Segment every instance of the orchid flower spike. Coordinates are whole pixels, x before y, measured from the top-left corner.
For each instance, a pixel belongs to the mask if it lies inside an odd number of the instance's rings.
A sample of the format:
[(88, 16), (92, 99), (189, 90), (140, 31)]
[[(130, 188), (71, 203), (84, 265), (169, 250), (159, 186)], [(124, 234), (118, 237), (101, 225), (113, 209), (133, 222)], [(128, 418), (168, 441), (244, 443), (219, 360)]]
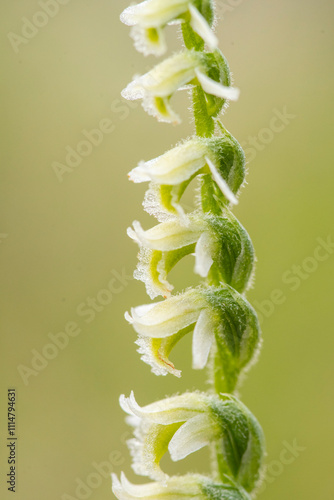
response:
[[(142, 408), (138, 405), (132, 392), (128, 399), (123, 394), (120, 398), (120, 404), (122, 408), (129, 416), (128, 421), (134, 428), (134, 437), (127, 442), (133, 459), (133, 469), (137, 474), (147, 476), (153, 479), (167, 483), (168, 476), (162, 471), (159, 464), (162, 457), (168, 450), (172, 461), (178, 461), (208, 445), (212, 444), (220, 449), (221, 459), (225, 465), (227, 475), (232, 477), (244, 488), (248, 491), (252, 491), (259, 477), (264, 453), (263, 432), (257, 421), (247, 408), (236, 398), (230, 395), (210, 396), (206, 394), (194, 392), (168, 398), (149, 405)], [(244, 454), (249, 459), (244, 462)], [(253, 473), (250, 480), (250, 469)]]
[(258, 349), (260, 338), (260, 329), (256, 314), (248, 302), (237, 292), (227, 285), (219, 287), (195, 288), (157, 303), (136, 307), (131, 310), (131, 314), (126, 313), (125, 317), (139, 335), (137, 342), (143, 361), (150, 365), (154, 374), (167, 376), (167, 372), (179, 377), (181, 373), (167, 357), (176, 343), (186, 334), (193, 331), (193, 342), (192, 352), (194, 369), (201, 369), (206, 366), (210, 351), (215, 338), (219, 348), (217, 358), (217, 362), (222, 373), (222, 387), (225, 393), (234, 391), (239, 373), (245, 369)]
[(151, 298), (161, 295), (166, 298), (170, 296), (173, 286), (168, 282), (167, 277), (169, 273), (180, 260), (187, 255), (194, 254), (195, 258), (195, 272), (202, 277), (209, 277), (218, 284), (227, 283), (241, 293), (250, 285), (255, 259), (253, 246), (247, 232), (230, 211), (226, 207), (220, 217), (214, 215), (195, 212), (180, 219), (176, 218), (160, 224), (144, 232), (139, 222), (135, 221), (132, 228), (128, 228), (128, 235), (140, 245), (139, 261), (133, 277), (145, 283), (147, 291)]
[[(170, 106), (170, 99), (176, 91), (184, 88), (188, 84), (201, 86), (205, 92), (219, 98), (221, 102), (221, 108), (226, 100), (237, 100), (239, 95), (239, 91), (230, 86), (230, 77), (228, 65), (222, 55), (217, 49), (214, 53), (205, 54), (197, 51), (184, 51), (168, 58), (156, 66), (149, 72), (141, 76), (135, 77), (133, 81), (122, 91), (122, 95), (125, 99), (132, 100), (142, 99), (144, 108), (150, 115), (155, 116), (158, 120), (173, 123), (179, 123), (180, 119)], [(207, 73), (217, 73), (216, 77), (219, 81), (213, 80)]]
[(138, 4), (130, 6), (123, 11), (120, 17), (122, 22), (127, 25), (132, 27), (131, 35), (134, 40), (136, 49), (146, 55), (152, 54), (159, 56), (165, 53), (167, 48), (163, 30), (166, 25), (171, 23), (188, 21), (193, 30), (203, 39), (212, 51), (218, 46), (218, 41), (210, 27), (213, 19), (212, 0), (205, 0), (200, 2), (197, 0), (167, 0), (147, 0)]
[(118, 500), (178, 500), (181, 498), (184, 500), (218, 500), (250, 500), (252, 499), (243, 488), (234, 486), (233, 484), (228, 484), (216, 483), (204, 476), (197, 474), (189, 474), (182, 476), (173, 476), (168, 478), (164, 483), (154, 482), (137, 485), (130, 483), (123, 472), (120, 479), (113, 472), (112, 477), (112, 491)]

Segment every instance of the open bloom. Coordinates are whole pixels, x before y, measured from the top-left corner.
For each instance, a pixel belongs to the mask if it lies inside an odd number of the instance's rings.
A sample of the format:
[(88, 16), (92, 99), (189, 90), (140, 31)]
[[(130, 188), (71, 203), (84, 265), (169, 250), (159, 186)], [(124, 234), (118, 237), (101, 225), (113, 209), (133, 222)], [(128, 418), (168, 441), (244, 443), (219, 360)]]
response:
[(187, 333), (193, 331), (192, 355), (194, 369), (201, 369), (205, 367), (215, 336), (219, 347), (226, 391), (233, 391), (240, 371), (248, 365), (259, 345), (260, 329), (255, 311), (243, 297), (227, 285), (217, 288), (211, 287), (204, 289), (198, 288), (189, 290), (179, 295), (171, 297), (161, 302), (141, 306), (131, 309), (131, 314), (126, 313), (125, 317), (139, 335), (137, 342), (143, 361), (150, 365), (154, 374), (163, 375), (170, 373), (180, 377), (180, 371), (176, 370), (173, 363), (167, 358), (175, 344)]
[(207, 44), (211, 50), (217, 48), (218, 40), (210, 28), (208, 22), (198, 9), (195, 7), (196, 1), (192, 0), (158, 0), (147, 0), (135, 5), (131, 5), (122, 12), (121, 17), (121, 21), (125, 24), (132, 27), (131, 36), (133, 37), (136, 49), (146, 55), (150, 54), (161, 55), (166, 51), (166, 44), (163, 29), (166, 25), (172, 22), (185, 20), (189, 20), (192, 28)]
[(159, 224), (144, 232), (139, 222), (135, 221), (132, 228), (128, 228), (128, 235), (140, 245), (139, 261), (134, 277), (144, 282), (151, 298), (161, 295), (168, 298), (174, 288), (167, 280), (168, 273), (184, 256), (195, 253), (195, 272), (202, 277), (206, 277), (210, 274), (215, 277), (216, 281), (227, 283), (240, 292), (244, 291), (248, 285), (251, 277), (254, 265), (254, 252), (252, 244), (247, 232), (229, 210), (225, 209), (220, 217), (198, 213), (193, 213), (180, 219), (176, 218)]
[(215, 500), (218, 498), (221, 500), (250, 500), (249, 495), (241, 488), (227, 484), (215, 483), (210, 479), (204, 476), (196, 474), (189, 474), (182, 476), (173, 476), (167, 479), (164, 483), (154, 482), (145, 484), (135, 485), (129, 482), (123, 472), (120, 481), (115, 474), (112, 474), (112, 491), (119, 500), (136, 500), (140, 499), (147, 500), (154, 500), (158, 499), (165, 500), (180, 500), (181, 497), (184, 500)]
[(160, 188), (160, 204), (169, 212), (182, 216), (184, 212), (179, 202), (182, 194), (189, 183), (197, 174), (210, 173), (224, 197), (232, 204), (237, 204), (236, 195), (245, 178), (245, 156), (239, 143), (227, 131), (223, 136), (206, 139), (196, 137), (186, 141), (162, 155), (150, 161), (142, 162), (129, 173), (129, 179), (137, 183), (149, 181), (164, 187)]
[[(193, 84), (202, 86), (203, 90), (224, 100), (228, 99), (233, 100), (237, 100), (239, 95), (239, 91), (229, 86), (223, 85), (219, 82), (212, 80), (206, 73), (212, 69), (212, 62), (207, 55), (194, 51), (184, 51), (166, 59), (147, 73), (134, 79), (122, 92), (122, 96), (126, 99), (131, 100), (143, 99), (143, 107), (150, 114), (156, 117), (161, 121), (176, 123), (181, 122), (178, 116), (172, 109), (169, 102), (174, 93), (189, 84)], [(229, 68), (224, 68), (222, 72), (227, 73)], [(227, 78), (226, 73), (222, 77)]]
[[(234, 397), (229, 395), (213, 396), (195, 392), (172, 397), (153, 403), (142, 408), (136, 402), (133, 393), (127, 399), (123, 394), (120, 398), (120, 404), (123, 410), (129, 415), (128, 421), (134, 428), (134, 437), (127, 442), (133, 459), (133, 469), (138, 474), (148, 476), (154, 479), (167, 482), (169, 477), (160, 469), (160, 461), (164, 454), (168, 451), (173, 461), (178, 461), (212, 443), (221, 449), (222, 459), (226, 462), (227, 473), (238, 480), (239, 484), (249, 491), (253, 488), (254, 482), (258, 477), (263, 458), (264, 446), (262, 430), (254, 417), (244, 405)], [(252, 479), (248, 478), (250, 466), (252, 470)], [(247, 461), (242, 460), (247, 454)]]

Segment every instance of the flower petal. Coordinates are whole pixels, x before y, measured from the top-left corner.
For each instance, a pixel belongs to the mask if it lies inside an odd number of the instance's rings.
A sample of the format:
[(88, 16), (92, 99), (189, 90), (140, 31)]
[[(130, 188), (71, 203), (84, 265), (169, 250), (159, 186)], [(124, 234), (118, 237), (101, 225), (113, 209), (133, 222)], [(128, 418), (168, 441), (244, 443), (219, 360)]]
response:
[(224, 195), (227, 199), (231, 203), (235, 205), (238, 204), (238, 201), (234, 194), (230, 188), (227, 183), (219, 173), (218, 170), (214, 164), (210, 159), (211, 158), (206, 157), (206, 160), (211, 172), (214, 179), (220, 189)]
[[(141, 306), (131, 310), (132, 316), (126, 318), (132, 324), (137, 333), (144, 336), (159, 338), (167, 337), (176, 333), (196, 322), (199, 316), (200, 312), (207, 304), (198, 291), (194, 290), (190, 290), (183, 294), (169, 298), (164, 301), (153, 304), (151, 304), (151, 309), (147, 309), (147, 306)], [(148, 312), (143, 314), (143, 310)]]
[(218, 44), (218, 39), (213, 32), (205, 18), (202, 15), (191, 3), (189, 6), (189, 11), (191, 15), (191, 19), (190, 23), (193, 30), (205, 41), (208, 46), (212, 51), (217, 48)]
[(187, 180), (200, 169), (203, 168), (206, 163), (205, 157), (208, 152), (208, 148), (203, 142), (196, 139), (191, 139), (156, 158), (147, 162), (142, 162), (134, 169), (129, 174), (129, 178), (135, 182), (144, 182), (150, 180), (157, 183), (167, 185), (177, 185)]
[(133, 26), (137, 24), (144, 27), (157, 27), (162, 26), (170, 22), (181, 14), (187, 10), (189, 0), (168, 0), (168, 2), (165, 0), (147, 0), (138, 4), (130, 6), (123, 11), (120, 18), (123, 23), (129, 26)]
[(209, 94), (214, 95), (221, 98), (234, 101), (238, 100), (240, 92), (239, 89), (232, 87), (228, 87), (221, 84), (215, 81), (210, 78), (197, 68), (196, 67), (195, 72), (198, 80), (204, 91)]
[(159, 224), (148, 230), (144, 231), (138, 221), (134, 221), (133, 224), (134, 229), (130, 228), (128, 230), (128, 236), (138, 243), (154, 250), (167, 251), (176, 250), (196, 242), (205, 228), (206, 226), (204, 221), (200, 219), (192, 218), (186, 226), (177, 219)]
[(203, 232), (197, 242), (195, 249), (195, 272), (204, 278), (207, 277), (209, 271), (211, 267), (213, 262), (212, 255), (212, 237), (209, 232)]
[(199, 413), (207, 411), (208, 407), (208, 398), (205, 394), (194, 392), (190, 392), (164, 399), (150, 404), (144, 407), (139, 406), (134, 397), (133, 391), (131, 391), (130, 397), (126, 398), (122, 396), (122, 403), (127, 413), (133, 414), (140, 418), (157, 424), (168, 425), (179, 422), (183, 422), (195, 416)]
[(219, 430), (216, 423), (206, 414), (199, 415), (192, 418), (182, 425), (175, 433), (173, 437), (170, 441), (168, 447), (169, 452), (173, 461), (178, 461), (184, 458), (190, 454), (206, 446), (216, 437)]
[(194, 329), (192, 345), (192, 349), (193, 369), (202, 369), (206, 366), (211, 347), (214, 339), (214, 324), (212, 318), (211, 319), (212, 313), (210, 309), (202, 310)]

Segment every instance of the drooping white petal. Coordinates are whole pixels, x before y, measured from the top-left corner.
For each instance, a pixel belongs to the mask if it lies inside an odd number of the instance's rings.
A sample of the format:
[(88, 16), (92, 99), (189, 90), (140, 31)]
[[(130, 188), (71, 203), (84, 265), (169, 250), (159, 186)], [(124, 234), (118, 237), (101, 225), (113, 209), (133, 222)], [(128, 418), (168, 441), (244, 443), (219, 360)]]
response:
[(134, 229), (130, 228), (128, 230), (128, 234), (132, 239), (138, 243), (154, 250), (165, 251), (175, 250), (186, 246), (196, 242), (206, 226), (203, 220), (193, 218), (187, 225), (181, 224), (179, 220), (177, 219), (159, 224), (148, 230), (144, 231), (138, 221), (134, 221), (133, 224)]
[(192, 453), (199, 450), (209, 444), (216, 436), (219, 431), (216, 424), (208, 414), (202, 414), (192, 418), (183, 424), (175, 433), (169, 444), (168, 449), (173, 461), (179, 461)]
[(238, 100), (240, 93), (239, 89), (232, 87), (225, 86), (215, 81), (210, 78), (197, 68), (195, 71), (197, 78), (203, 89), (207, 93), (225, 99), (234, 101)]
[(174, 334), (196, 322), (202, 309), (207, 306), (206, 301), (198, 291), (191, 290), (181, 295), (172, 297), (161, 302), (155, 303), (151, 309), (146, 314), (142, 314), (143, 309), (142, 307), (131, 309), (131, 323), (138, 334), (145, 336), (156, 338), (163, 338)]
[(179, 184), (187, 180), (206, 164), (205, 156), (208, 152), (207, 146), (201, 141), (195, 139), (191, 139), (167, 152), (159, 157), (146, 162), (142, 162), (134, 169), (129, 174), (129, 178), (135, 182), (144, 182), (150, 180), (157, 183), (167, 185), (174, 185)]
[(130, 6), (123, 11), (120, 18), (123, 23), (129, 26), (133, 26), (137, 24), (143, 27), (157, 27), (165, 25), (186, 11), (188, 7), (189, 0), (164, 0), (147, 0), (138, 4)]
[(214, 326), (212, 318), (212, 313), (210, 309), (202, 310), (198, 320), (195, 326), (192, 342), (192, 363), (193, 369), (202, 369), (206, 366), (211, 347), (213, 343), (214, 339)]
[(195, 249), (195, 272), (204, 278), (207, 277), (209, 271), (211, 267), (213, 262), (212, 255), (212, 250), (213, 242), (212, 237), (209, 232), (203, 232), (197, 242)]
[(207, 21), (197, 9), (191, 4), (189, 6), (189, 11), (191, 15), (191, 19), (190, 23), (193, 30), (206, 42), (208, 46), (212, 51), (217, 48), (218, 44), (218, 39), (211, 29)]
[(220, 189), (224, 195), (230, 202), (231, 203), (235, 205), (239, 203), (237, 199), (225, 180), (223, 178), (218, 171), (217, 167), (214, 164), (209, 157), (206, 157), (206, 160), (211, 172), (214, 179)]

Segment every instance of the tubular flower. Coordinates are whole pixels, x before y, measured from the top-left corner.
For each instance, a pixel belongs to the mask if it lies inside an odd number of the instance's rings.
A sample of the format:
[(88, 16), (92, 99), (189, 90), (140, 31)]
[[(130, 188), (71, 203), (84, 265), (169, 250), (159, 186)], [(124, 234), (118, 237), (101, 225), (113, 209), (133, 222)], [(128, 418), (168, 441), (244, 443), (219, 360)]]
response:
[[(129, 422), (134, 428), (134, 438), (128, 441), (128, 445), (133, 458), (133, 469), (138, 474), (147, 476), (160, 481), (166, 481), (167, 477), (162, 471), (159, 464), (162, 457), (168, 451), (173, 461), (178, 461), (210, 444), (219, 448), (220, 459), (223, 461), (227, 476), (237, 479), (240, 485), (248, 491), (252, 489), (258, 479), (264, 451), (262, 430), (255, 418), (243, 404), (232, 396), (222, 394), (221, 398), (200, 393), (187, 393), (162, 400), (141, 408), (132, 393), (128, 399), (123, 394), (120, 398), (120, 404), (123, 410), (130, 415)], [(251, 468), (254, 481), (249, 479), (249, 472)], [(246, 465), (243, 460), (246, 455), (249, 461)]]
[(207, 139), (195, 137), (174, 148), (157, 158), (146, 162), (142, 162), (129, 173), (129, 179), (137, 183), (150, 181), (160, 186), (159, 196), (162, 207), (168, 212), (182, 216), (184, 212), (179, 202), (184, 191), (191, 180), (198, 174), (211, 174), (218, 189), (221, 193), (220, 197), (225, 197), (226, 201), (232, 204), (237, 204), (236, 195), (244, 180), (245, 174), (245, 157), (242, 149), (237, 141), (226, 131), (222, 137)]
[(219, 365), (224, 376), (225, 390), (234, 390), (237, 381), (237, 377), (242, 369), (246, 368), (258, 348), (260, 331), (258, 322), (255, 312), (247, 301), (237, 292), (227, 285), (221, 287), (199, 288), (190, 290), (157, 303), (137, 307), (132, 309), (130, 314), (126, 312), (126, 318), (139, 335), (137, 342), (143, 361), (152, 366), (152, 371), (157, 374), (162, 375), (169, 373), (180, 376), (179, 372), (168, 358), (169, 353), (177, 342), (187, 333), (193, 331), (193, 368), (198, 369), (204, 368), (207, 362), (210, 351), (215, 338), (222, 352)]
[(150, 500), (154, 500), (158, 499), (165, 500), (178, 500), (181, 498), (184, 500), (218, 500), (250, 500), (250, 496), (241, 488), (228, 484), (215, 483), (211, 480), (203, 476), (196, 474), (188, 474), (184, 476), (173, 476), (168, 478), (164, 483), (154, 482), (145, 484), (135, 485), (129, 482), (123, 472), (119, 481), (116, 475), (112, 473), (112, 491), (119, 500), (135, 500), (139, 499)]
[(148, 294), (153, 298), (159, 295), (169, 297), (174, 287), (167, 280), (168, 274), (173, 268), (184, 256), (194, 253), (195, 257), (195, 272), (202, 277), (210, 276), (218, 283), (227, 283), (241, 293), (246, 289), (251, 279), (255, 260), (253, 247), (247, 232), (227, 208), (220, 217), (211, 214), (193, 213), (181, 219), (175, 219), (159, 224), (146, 232), (142, 229), (140, 223), (136, 221), (133, 223), (134, 229), (129, 228), (128, 233), (131, 238), (138, 243), (141, 249), (139, 255), (139, 263), (133, 277), (142, 281), (146, 284)]
[[(143, 99), (143, 106), (146, 111), (160, 120), (173, 123), (179, 123), (180, 120), (178, 116), (172, 109), (169, 102), (174, 93), (189, 84), (201, 86), (206, 93), (219, 97), (223, 102), (228, 99), (235, 100), (238, 98), (238, 90), (229, 86), (230, 82), (228, 66), (221, 61), (221, 56), (213, 59), (208, 55), (195, 51), (183, 51), (163, 61), (147, 73), (134, 79), (122, 92), (122, 96), (126, 99), (131, 100)], [(214, 70), (218, 71), (218, 79), (223, 81), (215, 81), (205, 73), (211, 73)]]
[(121, 21), (128, 26), (132, 26), (131, 35), (134, 40), (136, 49), (146, 55), (151, 54), (159, 56), (166, 52), (166, 44), (163, 29), (166, 25), (178, 21), (188, 21), (193, 30), (205, 41), (211, 50), (215, 49), (218, 45), (218, 41), (211, 29), (209, 23), (212, 19), (213, 14), (212, 11), (211, 1), (202, 2), (194, 0), (155, 0), (147, 0), (138, 4), (130, 6), (123, 11), (121, 15)]

